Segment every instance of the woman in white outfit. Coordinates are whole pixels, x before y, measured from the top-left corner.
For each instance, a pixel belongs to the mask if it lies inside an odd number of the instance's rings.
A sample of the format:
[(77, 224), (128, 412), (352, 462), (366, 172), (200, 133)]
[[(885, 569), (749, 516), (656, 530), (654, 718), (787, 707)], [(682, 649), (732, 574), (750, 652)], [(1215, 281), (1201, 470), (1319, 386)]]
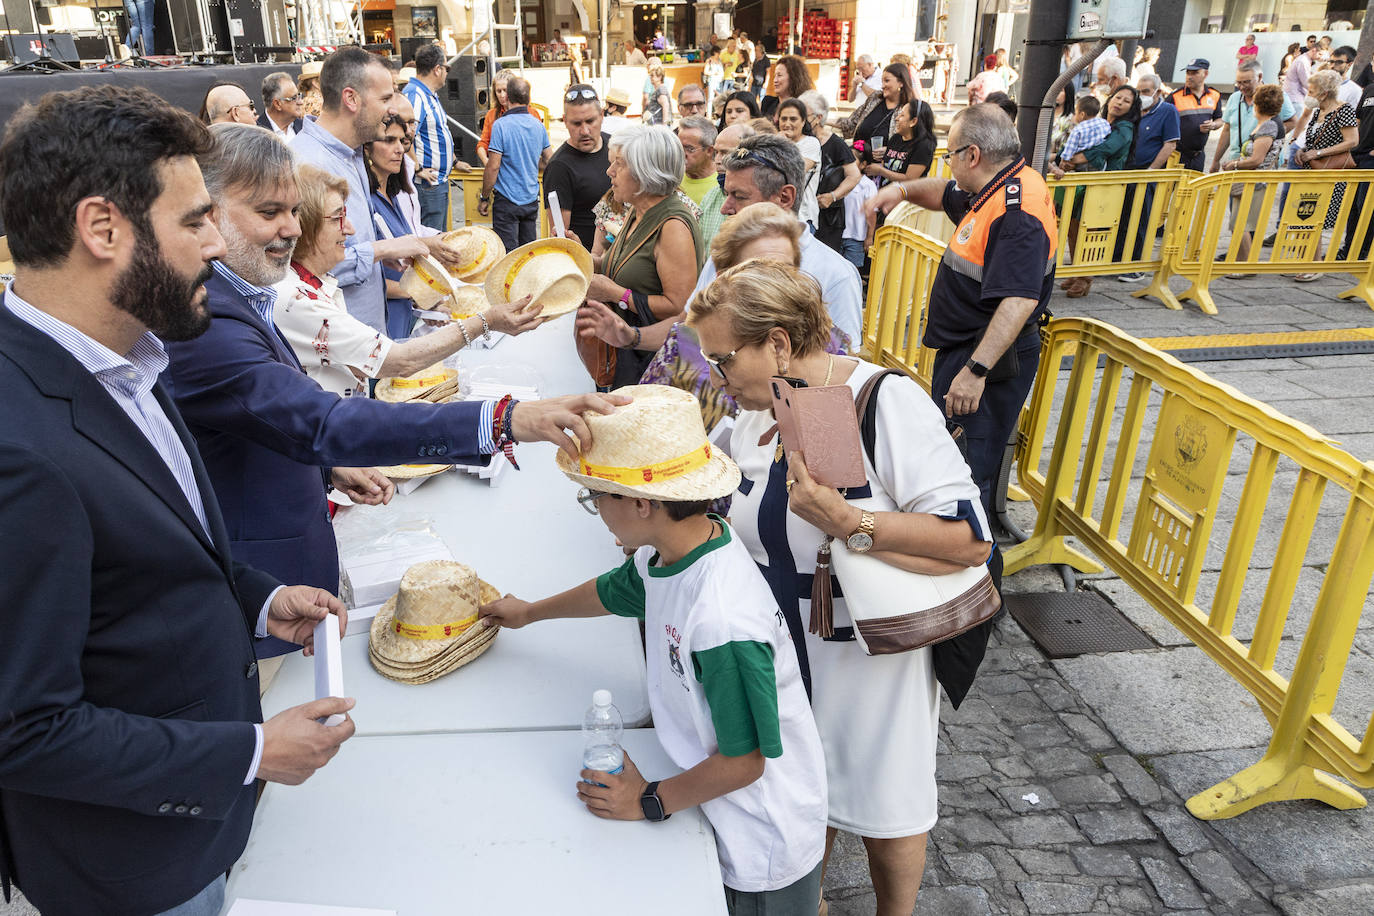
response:
[(826, 353), (831, 324), (816, 282), (788, 264), (753, 259), (724, 272), (691, 302), (688, 322), (698, 336), (713, 382), (740, 406), (730, 448), (743, 477), (730, 509), (732, 525), (761, 568), (790, 625), (825, 751), (830, 797), (827, 855), (837, 828), (854, 832), (865, 841), (880, 916), (908, 916), (914, 907), (924, 866), (926, 834), (937, 819), (935, 770), (939, 693), (929, 650), (868, 657), (853, 639), (840, 583), (834, 583), (834, 637), (825, 639), (806, 631), (817, 551), (826, 535), (847, 540), (862, 527), (871, 534), (873, 556), (914, 572), (945, 573), (987, 562), (992, 546), (977, 487), (930, 396), (907, 377), (888, 377), (877, 391), (875, 462), (864, 456), (868, 485), (844, 493), (813, 482), (800, 455), (784, 455), (772, 410), (771, 380), (775, 375), (801, 378), (810, 386), (848, 385), (854, 395), (882, 368), (862, 360)]

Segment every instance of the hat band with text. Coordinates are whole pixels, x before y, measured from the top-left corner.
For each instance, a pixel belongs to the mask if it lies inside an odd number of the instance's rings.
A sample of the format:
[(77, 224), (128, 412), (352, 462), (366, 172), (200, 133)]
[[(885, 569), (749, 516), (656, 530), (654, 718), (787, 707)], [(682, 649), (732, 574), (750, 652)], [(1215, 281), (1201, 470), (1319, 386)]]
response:
[(395, 378), (391, 379), (392, 386), (398, 388), (419, 388), (432, 387), (443, 383), (447, 381), (449, 377), (446, 373), (438, 375), (424, 377), (419, 379), (405, 378)]
[(437, 640), (449, 638), (460, 635), (477, 623), (478, 615), (475, 610), (469, 617), (453, 622), (434, 625), (413, 625), (394, 620), (392, 626), (394, 632), (407, 638), (419, 640)]
[(709, 464), (711, 457), (711, 446), (709, 442), (682, 456), (651, 465), (639, 467), (618, 467), (589, 464), (585, 459), (580, 461), (580, 471), (583, 475), (629, 486), (640, 485), (684, 476)]
[(449, 285), (431, 274), (422, 262), (417, 261), (412, 265), (415, 271), (415, 275), (434, 291), (441, 294), (446, 295), (451, 291)]

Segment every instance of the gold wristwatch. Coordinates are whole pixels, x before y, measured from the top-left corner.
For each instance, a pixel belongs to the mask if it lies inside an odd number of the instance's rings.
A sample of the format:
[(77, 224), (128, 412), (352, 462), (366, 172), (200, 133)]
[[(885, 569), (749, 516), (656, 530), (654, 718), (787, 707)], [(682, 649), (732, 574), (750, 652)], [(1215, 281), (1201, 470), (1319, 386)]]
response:
[(861, 520), (857, 529), (849, 535), (846, 541), (846, 545), (850, 551), (857, 553), (865, 553), (873, 547), (873, 537), (877, 518), (873, 512), (866, 510), (861, 510)]

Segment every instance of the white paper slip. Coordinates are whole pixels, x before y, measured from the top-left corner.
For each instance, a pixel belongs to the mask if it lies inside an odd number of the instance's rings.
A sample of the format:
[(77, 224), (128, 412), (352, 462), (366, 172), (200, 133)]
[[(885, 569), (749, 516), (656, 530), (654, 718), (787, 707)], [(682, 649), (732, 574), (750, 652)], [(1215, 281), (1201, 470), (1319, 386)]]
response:
[(452, 314), (446, 311), (430, 310), (423, 310), (416, 308), (411, 309), (415, 315), (422, 319), (444, 322), (448, 322), (452, 320)]
[(350, 608), (348, 612), (348, 620), (346, 636), (369, 633), (373, 619), (384, 604), (379, 603), (356, 608)]
[[(314, 652), (315, 698), (333, 697), (344, 698), (344, 691), (339, 629), (339, 619), (332, 613), (314, 627)], [(324, 719), (322, 724), (335, 727), (344, 721), (346, 715), (339, 713)]]
[(239, 898), (233, 904), (225, 916), (397, 916), (396, 910), (279, 902)]
[(550, 191), (548, 195), (548, 210), (551, 228), (553, 237), (563, 238), (565, 234), (565, 227), (559, 202), (558, 196), (556, 191)]

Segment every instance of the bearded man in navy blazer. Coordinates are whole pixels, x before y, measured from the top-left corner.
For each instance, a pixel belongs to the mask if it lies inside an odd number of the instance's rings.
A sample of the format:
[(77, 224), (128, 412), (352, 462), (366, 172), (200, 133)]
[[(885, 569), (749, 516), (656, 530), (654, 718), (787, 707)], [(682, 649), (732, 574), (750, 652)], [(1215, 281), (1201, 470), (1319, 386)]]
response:
[(168, 361), (161, 341), (192, 339), (210, 324), (204, 281), (225, 249), (195, 157), (211, 148), (206, 128), (145, 90), (100, 86), (49, 95), (15, 115), (0, 146), (0, 206), (17, 272), (0, 308), (0, 576), (0, 883), (8, 899), (12, 880), (46, 916), (216, 915), (223, 903), (225, 874), (246, 846), (255, 798), (255, 778), (296, 785), (326, 763), (353, 732), (352, 721), (326, 728), (315, 719), (351, 709), (353, 700), (327, 699), (288, 710), (262, 725), (253, 637), (269, 634), (308, 646), (315, 623), (336, 612), (341, 633), (347, 619), (339, 600), (318, 588), (282, 585), (273, 577), (233, 561), (223, 519), (193, 439), (157, 377)]
[(275, 284), (285, 276), (301, 228), (296, 214), (300, 201), (290, 149), (267, 131), (252, 125), (218, 124), (208, 128), (215, 144), (198, 159), (215, 208), (212, 216), (226, 240), (227, 250), (207, 284), (212, 321), (205, 335), (170, 345), (169, 388), (203, 455), (229, 530), (235, 556), (283, 579), (336, 591), (339, 577), (338, 553), (326, 500), (327, 484), (332, 483), (358, 502), (387, 501), (393, 486), (372, 465), (486, 461), (507, 442), (546, 441), (558, 444), (575, 457), (579, 448), (564, 430), (572, 430), (585, 446), (591, 442), (583, 411), (609, 412), (629, 399), (588, 394), (514, 403), (507, 424), (497, 424), (496, 401), (466, 401), (444, 404), (397, 404), (327, 392), (307, 375), (273, 323)]

